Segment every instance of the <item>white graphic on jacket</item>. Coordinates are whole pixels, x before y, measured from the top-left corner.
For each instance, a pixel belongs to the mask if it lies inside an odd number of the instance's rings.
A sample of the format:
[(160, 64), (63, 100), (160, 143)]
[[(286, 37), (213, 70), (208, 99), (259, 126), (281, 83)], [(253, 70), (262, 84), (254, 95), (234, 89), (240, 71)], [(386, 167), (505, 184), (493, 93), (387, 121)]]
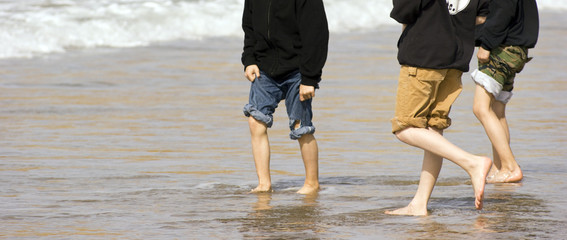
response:
[(449, 12), (451, 15), (455, 15), (466, 8), (470, 2), (470, 0), (446, 0), (448, 7)]

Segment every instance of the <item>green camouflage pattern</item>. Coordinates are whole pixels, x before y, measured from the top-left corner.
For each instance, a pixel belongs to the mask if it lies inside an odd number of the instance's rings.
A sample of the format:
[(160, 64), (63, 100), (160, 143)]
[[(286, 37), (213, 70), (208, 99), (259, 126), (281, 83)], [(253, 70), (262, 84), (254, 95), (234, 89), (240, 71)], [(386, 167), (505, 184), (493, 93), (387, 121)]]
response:
[(528, 52), (525, 47), (515, 46), (503, 46), (492, 50), (489, 59), (488, 63), (479, 63), (479, 71), (480, 71), (489, 76), (502, 85), (502, 90), (505, 91), (511, 92), (513, 88), (515, 74), (521, 72), (525, 64), (532, 59), (527, 57)]

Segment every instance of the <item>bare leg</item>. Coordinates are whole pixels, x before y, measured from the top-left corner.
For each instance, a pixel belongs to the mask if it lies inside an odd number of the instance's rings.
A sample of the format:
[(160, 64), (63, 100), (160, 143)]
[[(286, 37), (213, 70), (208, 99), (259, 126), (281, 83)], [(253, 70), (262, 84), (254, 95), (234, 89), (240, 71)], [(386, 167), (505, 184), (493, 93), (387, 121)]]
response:
[(320, 189), (318, 177), (318, 147), (317, 142), (313, 134), (307, 134), (298, 139), (305, 168), (306, 175), (304, 185), (297, 193), (302, 194), (309, 194), (316, 193)]
[(422, 149), (440, 157), (447, 159), (455, 163), (466, 171), (471, 178), (475, 196), (475, 207), (482, 210), (485, 184), (485, 179), (491, 166), (491, 162), (490, 158), (473, 155), (461, 149), (450, 142), (439, 133), (439, 132), (428, 129), (418, 128), (407, 128), (402, 131), (396, 132), (396, 136), (403, 142)]
[(508, 176), (501, 175), (495, 179), (495, 183), (500, 181), (497, 179), (505, 179), (501, 182), (520, 182), (523, 178), (523, 174), (520, 167), (516, 161), (514, 155), (513, 157), (512, 151), (510, 145), (510, 134), (505, 112), (506, 105), (498, 101), (495, 101), (492, 106), (499, 120), (506, 135), (507, 145), (506, 145), (510, 152), (512, 158), (502, 159), (500, 160), (502, 168), (499, 172), (503, 172)]
[(251, 193), (264, 192), (271, 192), (272, 190), (271, 186), (270, 165), (270, 150), (269, 141), (267, 133), (267, 126), (263, 123), (257, 120), (252, 117), (249, 117), (249, 123), (251, 138), (252, 150), (257, 174), (259, 183), (257, 187), (252, 190), (251, 189)]
[(442, 166), (443, 158), (439, 156), (428, 151), (424, 151), (424, 156), (421, 174), (419, 183), (417, 191), (414, 197), (408, 206), (398, 209), (391, 211), (386, 211), (385, 214), (399, 215), (403, 215), (424, 216), (428, 214), (427, 209), (427, 205), (429, 200), (435, 184), (440, 172)]
[(499, 182), (515, 182), (520, 181), (523, 177), (521, 170), (516, 161), (510, 146), (510, 138), (508, 126), (505, 115), (505, 104), (494, 99), (493, 95), (489, 93), (481, 86), (477, 84), (474, 99), (473, 111), (483, 126), (492, 144), (493, 151), (494, 159), (494, 166), (496, 169), (492, 171), (492, 175), (489, 176), (488, 181), (492, 183)]

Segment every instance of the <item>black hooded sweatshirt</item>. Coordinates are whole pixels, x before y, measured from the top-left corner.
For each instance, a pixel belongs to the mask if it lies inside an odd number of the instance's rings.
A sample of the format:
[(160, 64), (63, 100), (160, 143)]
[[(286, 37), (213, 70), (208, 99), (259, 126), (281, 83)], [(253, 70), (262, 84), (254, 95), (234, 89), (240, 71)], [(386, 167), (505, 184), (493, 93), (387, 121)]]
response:
[(537, 42), (539, 30), (539, 20), (537, 4), (535, 0), (492, 0), (489, 7), (490, 13), (484, 25), (480, 31), (480, 46), (489, 51), (501, 45), (512, 46), (520, 46), (529, 48), (533, 48)]
[(322, 69), (326, 61), (327, 55), (329, 34), (327, 20), (322, 0), (246, 0), (243, 14), (242, 27), (244, 31), (244, 46), (241, 61), (245, 67), (254, 64), (258, 65), (261, 70), (277, 81), (282, 79), (290, 74), (299, 70), (302, 76), (301, 84), (318, 87), (322, 73)]
[(398, 60), (400, 64), (415, 67), (435, 69), (458, 69), (466, 73), (469, 69), (469, 65), (474, 49), (476, 16), (486, 16), (488, 12), (488, 0), (462, 0), (458, 1), (448, 0), (393, 0), (393, 9), (390, 16), (400, 23), (407, 25), (398, 42)]

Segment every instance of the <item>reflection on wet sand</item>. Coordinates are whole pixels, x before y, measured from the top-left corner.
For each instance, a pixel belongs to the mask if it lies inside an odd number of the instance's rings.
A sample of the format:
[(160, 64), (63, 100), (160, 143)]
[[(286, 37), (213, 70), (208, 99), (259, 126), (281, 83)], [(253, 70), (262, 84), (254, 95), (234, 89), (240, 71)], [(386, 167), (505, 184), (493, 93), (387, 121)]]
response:
[[(520, 188), (522, 184), (498, 184), (494, 186), (494, 190), (490, 195), (490, 206), (482, 216), (483, 229), (487, 229), (496, 232), (531, 232), (534, 236), (554, 233), (548, 226), (559, 226), (565, 224), (553, 218), (551, 214), (553, 210), (548, 207), (545, 201), (531, 194), (519, 194), (515, 191)], [(519, 234), (515, 237), (521, 238), (522, 234)]]
[(299, 238), (314, 238), (319, 233), (325, 232), (324, 226), (320, 224), (323, 220), (322, 212), (317, 202), (318, 194), (305, 195), (302, 200), (302, 204), (290, 206), (275, 206), (269, 205), (273, 197), (277, 197), (277, 194), (269, 193), (254, 194), (257, 196), (257, 201), (253, 206), (253, 211), (246, 218), (238, 219), (232, 219), (229, 221), (240, 221), (241, 226), (239, 230), (245, 238), (258, 239), (282, 238), (284, 235), (286, 239)]
[(257, 201), (253, 206), (253, 210), (254, 210), (259, 214), (261, 214), (263, 210), (267, 210), (272, 209), (272, 206), (270, 206), (270, 202), (272, 199), (272, 193), (255, 193), (256, 196), (257, 194)]

